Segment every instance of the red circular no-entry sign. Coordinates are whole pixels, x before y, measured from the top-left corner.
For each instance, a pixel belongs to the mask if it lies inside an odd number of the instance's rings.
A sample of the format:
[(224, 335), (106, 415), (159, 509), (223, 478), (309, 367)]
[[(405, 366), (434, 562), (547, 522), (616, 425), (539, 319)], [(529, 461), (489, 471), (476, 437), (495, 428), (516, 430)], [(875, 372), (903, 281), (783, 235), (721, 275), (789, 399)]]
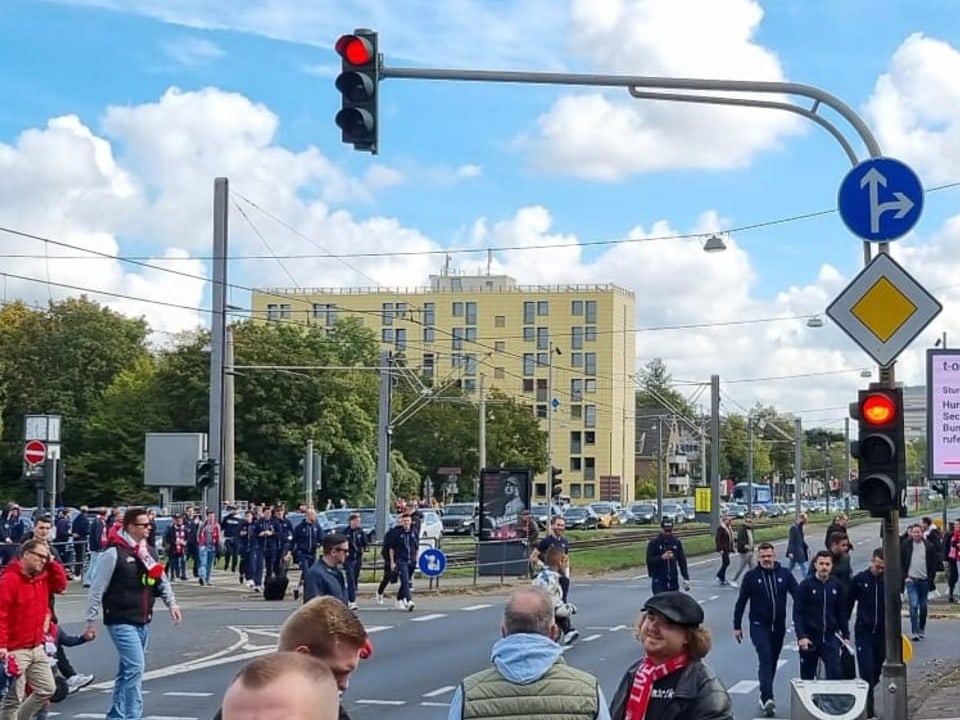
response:
[(31, 465), (37, 465), (43, 463), (47, 456), (47, 450), (46, 446), (42, 441), (36, 440), (31, 440), (26, 443), (23, 453), (24, 460)]

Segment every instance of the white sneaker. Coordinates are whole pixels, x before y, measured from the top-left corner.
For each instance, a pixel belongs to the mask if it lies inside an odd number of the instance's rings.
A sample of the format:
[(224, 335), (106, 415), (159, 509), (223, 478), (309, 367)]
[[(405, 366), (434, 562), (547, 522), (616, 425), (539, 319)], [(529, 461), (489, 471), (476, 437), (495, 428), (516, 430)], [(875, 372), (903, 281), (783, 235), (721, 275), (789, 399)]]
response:
[(760, 705), (766, 717), (770, 718), (774, 716), (776, 712), (776, 708), (774, 700), (772, 698), (765, 701), (761, 701)]
[(573, 629), (564, 634), (562, 638), (562, 644), (569, 645), (573, 643), (580, 635), (579, 631)]
[(66, 683), (68, 688), (68, 692), (72, 694), (92, 683), (94, 679), (94, 675), (90, 674), (78, 674), (66, 679)]
[(253, 580), (249, 580), (249, 578), (246, 582), (246, 584), (249, 588), (253, 588), (255, 587), (254, 582)]
[(355, 602), (351, 602), (349, 603), (348, 604), (348, 609), (353, 610), (357, 610), (359, 605)]
[(728, 586), (732, 588), (738, 588), (738, 583), (735, 581), (728, 581)]
[(381, 594), (377, 593), (375, 597), (376, 597), (376, 601), (378, 605), (383, 605), (384, 603), (384, 596)]
[(395, 609), (402, 610), (407, 610), (408, 608), (407, 604), (405, 600), (399, 599), (395, 601)]
[(405, 601), (406, 605), (406, 609), (411, 612), (415, 609), (415, 603), (411, 600), (407, 601)]

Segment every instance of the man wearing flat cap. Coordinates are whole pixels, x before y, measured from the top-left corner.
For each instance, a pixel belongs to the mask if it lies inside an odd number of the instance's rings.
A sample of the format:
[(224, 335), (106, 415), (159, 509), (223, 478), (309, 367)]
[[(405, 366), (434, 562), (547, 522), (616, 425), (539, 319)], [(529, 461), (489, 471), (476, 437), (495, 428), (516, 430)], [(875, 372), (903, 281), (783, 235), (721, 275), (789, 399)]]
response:
[(656, 594), (669, 591), (676, 591), (680, 589), (680, 579), (682, 575), (684, 590), (689, 590), (689, 576), (686, 559), (682, 543), (679, 538), (673, 536), (673, 521), (664, 518), (661, 522), (661, 533), (649, 541), (647, 548), (646, 561), (647, 570), (652, 582), (652, 593)]
[(637, 637), (644, 649), (644, 657), (629, 668), (623, 676), (611, 703), (610, 714), (612, 720), (732, 720), (732, 706), (729, 696), (711, 667), (703, 661), (712, 646), (710, 631), (703, 626), (704, 612), (698, 602), (688, 595), (677, 591), (666, 591), (654, 595), (647, 600), (635, 629)]

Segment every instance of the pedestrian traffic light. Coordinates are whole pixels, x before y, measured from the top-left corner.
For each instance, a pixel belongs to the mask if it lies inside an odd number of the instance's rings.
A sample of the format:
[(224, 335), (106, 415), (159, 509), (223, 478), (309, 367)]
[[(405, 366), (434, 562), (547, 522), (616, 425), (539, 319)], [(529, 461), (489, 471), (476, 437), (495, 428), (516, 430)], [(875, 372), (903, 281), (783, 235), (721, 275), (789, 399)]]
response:
[(859, 391), (857, 404), (851, 406), (851, 412), (859, 427), (858, 440), (851, 444), (851, 455), (859, 460), (858, 486), (857, 491), (860, 509), (869, 511), (872, 516), (882, 516), (901, 507), (901, 498), (906, 479), (904, 422), (902, 389), (896, 388), (877, 388)]
[(358, 28), (354, 33), (341, 36), (335, 44), (335, 49), (342, 60), (341, 72), (336, 79), (335, 85), (342, 95), (341, 109), (334, 118), (341, 131), (343, 142), (352, 144), (355, 149), (377, 154), (378, 128), (378, 100), (380, 59), (378, 49), (378, 37), (376, 32)]
[(552, 491), (552, 497), (557, 497), (561, 495), (563, 490), (562, 469), (551, 465), (550, 472), (550, 483)]
[(212, 486), (215, 482), (217, 460), (208, 458), (196, 461), (196, 486), (202, 489)]

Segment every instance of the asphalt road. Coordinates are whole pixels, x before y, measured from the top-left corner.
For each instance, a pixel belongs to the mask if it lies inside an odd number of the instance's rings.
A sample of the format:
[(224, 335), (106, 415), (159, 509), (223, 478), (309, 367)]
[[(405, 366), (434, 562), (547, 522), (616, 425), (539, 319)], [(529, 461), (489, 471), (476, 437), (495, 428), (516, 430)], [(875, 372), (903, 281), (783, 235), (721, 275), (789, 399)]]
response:
[[(488, 666), (491, 645), (497, 638), (504, 595), (453, 594), (437, 597), (420, 590), (413, 614), (379, 606), (368, 598), (361, 602), (361, 616), (375, 642), (375, 654), (356, 671), (344, 701), (354, 720), (372, 720), (382, 715), (396, 720), (444, 718), (455, 687), (463, 676)], [(279, 626), (295, 604), (290, 600), (269, 604), (224, 577), (213, 588), (184, 584), (176, 585), (185, 620), (176, 627), (159, 605), (148, 653), (145, 704), (145, 720), (201, 720), (213, 716), (227, 684), (242, 662), (272, 649)], [(609, 699), (625, 669), (641, 655), (631, 629), (642, 603), (649, 595), (649, 580), (643, 576), (577, 581), (574, 555), (571, 599), (580, 609), (575, 619), (582, 638), (565, 652), (568, 663), (597, 675)], [(717, 671), (733, 698), (735, 718), (754, 718), (759, 714), (754, 651), (748, 641), (738, 646), (732, 638), (732, 611), (736, 590), (717, 587), (714, 575), (719, 561), (713, 556), (691, 562), (692, 595), (702, 603), (716, 642), (707, 660)], [(50, 709), (66, 718), (93, 719), (105, 716), (117, 660), (109, 637), (103, 633), (97, 641), (68, 651), (77, 671), (96, 674), (98, 682)], [(789, 679), (798, 675), (798, 656), (789, 631), (776, 686), (778, 717), (789, 717)], [(82, 628), (83, 590), (75, 585), (57, 604), (65, 628), (76, 632)], [(878, 539), (878, 524), (871, 523), (853, 529), (855, 568), (863, 567)], [(918, 643), (917, 658), (924, 658), (925, 647)]]

